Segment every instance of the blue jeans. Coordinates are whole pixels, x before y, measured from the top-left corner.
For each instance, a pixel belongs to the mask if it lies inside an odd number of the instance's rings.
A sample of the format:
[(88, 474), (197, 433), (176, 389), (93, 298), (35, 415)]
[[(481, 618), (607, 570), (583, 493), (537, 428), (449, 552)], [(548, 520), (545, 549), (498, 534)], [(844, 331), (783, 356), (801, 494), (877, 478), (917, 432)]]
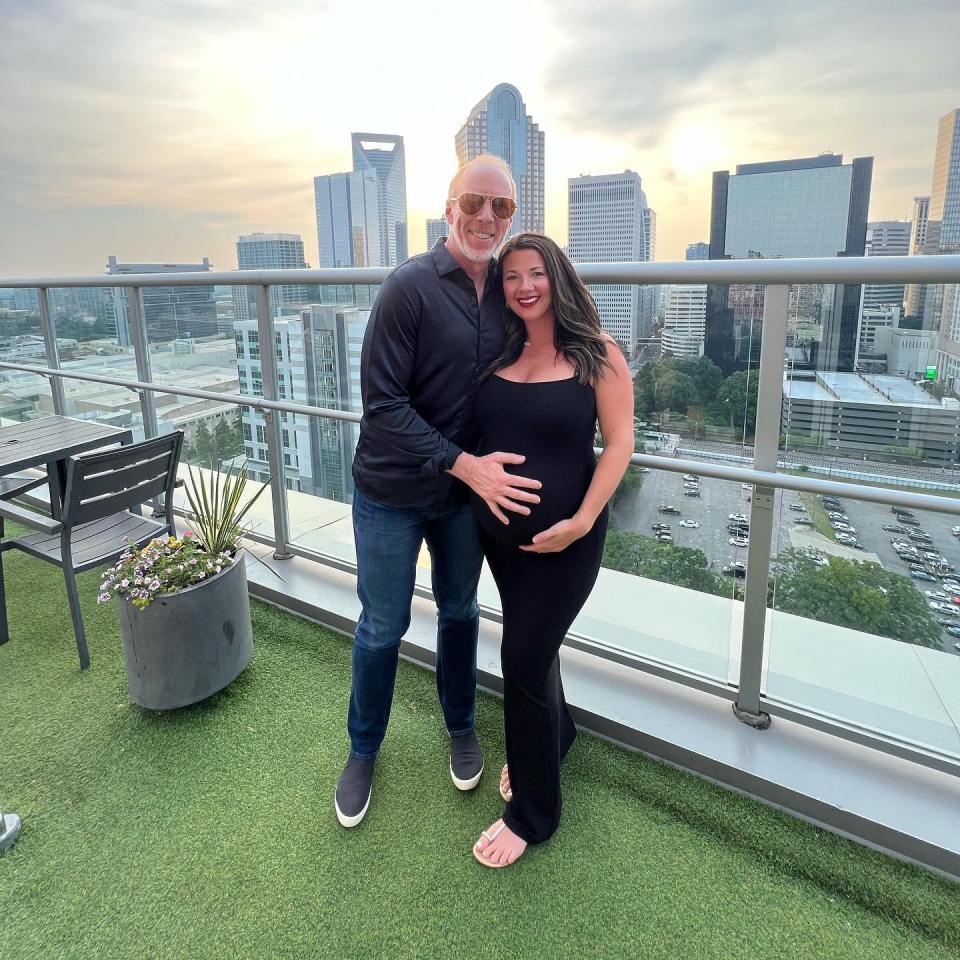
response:
[(465, 735), (473, 731), (476, 684), (476, 657), (479, 617), (476, 593), (482, 562), (482, 551), (473, 512), (468, 503), (441, 511), (389, 507), (355, 489), (353, 515), (358, 571), (358, 594), (363, 608), (356, 630), (352, 657), (353, 679), (348, 715), (348, 729), (353, 757), (376, 757), (386, 732), (394, 688), (401, 639), (409, 628), (417, 559), (422, 542), (426, 541), (432, 560), (432, 587), (438, 610), (436, 684), (446, 726), (451, 736)]

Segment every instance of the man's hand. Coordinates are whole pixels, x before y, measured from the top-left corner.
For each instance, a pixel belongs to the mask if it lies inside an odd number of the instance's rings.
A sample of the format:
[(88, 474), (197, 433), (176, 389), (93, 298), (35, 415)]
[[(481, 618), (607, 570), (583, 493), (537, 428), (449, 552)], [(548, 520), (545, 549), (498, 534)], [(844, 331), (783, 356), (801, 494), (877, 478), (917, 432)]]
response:
[(509, 522), (504, 510), (526, 515), (531, 512), (523, 503), (536, 504), (540, 502), (539, 496), (528, 491), (541, 489), (542, 484), (538, 480), (508, 473), (504, 468), (505, 464), (522, 464), (526, 458), (522, 455), (500, 452), (495, 452), (479, 458), (462, 452), (449, 472), (467, 485), (484, 500), (493, 514), (505, 525)]
[(574, 517), (562, 520), (533, 537), (530, 545), (521, 545), (520, 549), (527, 552), (542, 553), (550, 553), (561, 552), (572, 543), (586, 535), (592, 529), (582, 520)]

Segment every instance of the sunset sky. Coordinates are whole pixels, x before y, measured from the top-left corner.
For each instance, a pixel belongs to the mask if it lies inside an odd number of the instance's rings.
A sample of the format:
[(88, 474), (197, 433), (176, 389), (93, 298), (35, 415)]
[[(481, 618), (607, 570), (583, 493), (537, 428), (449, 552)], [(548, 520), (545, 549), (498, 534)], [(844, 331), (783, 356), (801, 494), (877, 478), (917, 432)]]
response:
[(658, 260), (682, 259), (686, 243), (708, 238), (711, 172), (745, 163), (832, 152), (875, 158), (870, 219), (910, 217), (913, 195), (929, 193), (938, 118), (960, 104), (960, 4), (946, 0), (829, 2), (809, 0), (769, 12), (735, 0), (554, 0), (550, 3), (495, 0), (471, 4), (218, 0), (128, 0), (122, 3), (0, 0), (0, 277), (102, 273), (110, 253), (122, 261), (196, 262), (206, 255), (219, 270), (236, 268), (235, 236), (257, 230), (301, 233), (309, 263), (318, 264), (311, 178), (350, 169), (350, 131), (400, 134), (405, 138), (410, 252), (425, 248), (424, 218), (442, 215), (446, 186), (455, 166), (453, 137), (474, 104), (500, 81), (517, 85), (533, 118), (546, 133), (546, 231), (562, 243), (566, 240), (567, 177), (636, 169), (658, 218)]

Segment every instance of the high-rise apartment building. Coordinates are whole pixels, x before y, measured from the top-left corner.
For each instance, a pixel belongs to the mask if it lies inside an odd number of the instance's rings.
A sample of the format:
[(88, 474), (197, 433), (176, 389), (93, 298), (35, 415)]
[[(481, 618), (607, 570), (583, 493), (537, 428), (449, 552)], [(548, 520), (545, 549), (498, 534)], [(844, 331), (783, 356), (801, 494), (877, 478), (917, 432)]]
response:
[[(815, 157), (740, 165), (733, 176), (727, 171), (714, 172), (711, 216), (710, 259), (862, 256), (864, 252), (873, 160), (870, 156), (844, 164), (841, 155), (828, 154)], [(813, 290), (797, 299), (807, 315), (793, 320), (807, 333), (797, 365), (807, 364), (821, 370), (851, 371), (855, 362), (861, 295), (860, 285), (815, 285)], [(705, 353), (726, 375), (758, 364), (762, 334), (763, 289), (752, 285), (712, 285), (708, 288)]]
[(408, 258), (408, 237), (404, 142), (402, 136), (386, 134), (351, 133), (354, 172), (372, 172), (376, 175), (380, 237), (380, 262), (374, 265), (394, 267)]
[[(925, 251), (929, 254), (960, 254), (960, 109), (954, 109), (940, 118), (935, 152)], [(924, 328), (939, 330), (937, 367), (941, 376), (955, 392), (960, 388), (960, 331), (954, 321), (959, 297), (955, 285), (938, 285), (927, 286), (924, 308)]]
[[(868, 223), (866, 236), (865, 251), (866, 256), (909, 256), (912, 227), (911, 221), (885, 220)], [(881, 307), (892, 306), (902, 310), (904, 297), (904, 284), (864, 284), (862, 310), (874, 310)]]
[[(638, 173), (629, 170), (619, 174), (577, 177), (568, 179), (568, 254), (572, 262), (630, 262), (653, 260), (656, 214), (650, 209)], [(648, 336), (652, 327), (656, 301), (656, 289), (628, 284), (590, 285), (604, 328), (632, 354), (638, 339)]]
[(431, 218), (426, 220), (426, 243), (428, 251), (432, 248), (438, 240), (449, 235), (449, 225), (445, 218)]
[(455, 147), (459, 166), (485, 153), (501, 157), (510, 167), (517, 189), (517, 210), (513, 219), (511, 234), (529, 231), (544, 233), (544, 134), (528, 114), (521, 95), (516, 87), (504, 83), (497, 86), (474, 107), (455, 137)]
[[(360, 412), (359, 359), (369, 310), (346, 306), (312, 304), (296, 315), (277, 316), (273, 322), (274, 350), (279, 398), (315, 406)], [(281, 412), (278, 421), (286, 485), (288, 489), (349, 503), (353, 492), (351, 466), (358, 433), (356, 424)], [(263, 392), (261, 350), (256, 320), (236, 322), (234, 326), (241, 394), (261, 396)], [(269, 474), (264, 415), (258, 410), (243, 408), (243, 430), (250, 477), (262, 480)]]
[[(216, 308), (212, 285), (194, 287), (186, 286), (150, 286), (142, 288), (142, 303), (148, 338), (152, 342), (167, 342), (180, 338), (214, 336), (218, 334)], [(199, 263), (118, 263), (116, 256), (109, 256), (106, 269), (108, 275), (163, 274), (209, 272), (212, 267), (206, 257)], [(120, 346), (128, 346), (131, 342), (127, 292), (125, 288), (112, 288), (113, 312), (117, 341)]]
[[(909, 255), (914, 256), (924, 254), (926, 246), (927, 227), (929, 216), (930, 196), (915, 196), (914, 201)], [(926, 289), (926, 284), (907, 284), (905, 288), (904, 303), (904, 313), (907, 317), (923, 319)]]
[(709, 253), (710, 249), (709, 243), (700, 241), (688, 244), (686, 248), (685, 257), (685, 261), (697, 261), (710, 259)]
[[(305, 260), (303, 240), (299, 234), (257, 232), (252, 234), (237, 236), (237, 261), (239, 270), (272, 270), (305, 269), (309, 266)], [(276, 315), (282, 307), (298, 307), (313, 300), (313, 290), (305, 284), (275, 284), (270, 287), (271, 308)], [(237, 322), (256, 318), (255, 293), (254, 286), (233, 286), (234, 317)]]
[(661, 354), (679, 357), (696, 358), (703, 355), (706, 314), (706, 304), (707, 288), (705, 284), (671, 285), (667, 297), (661, 341)]

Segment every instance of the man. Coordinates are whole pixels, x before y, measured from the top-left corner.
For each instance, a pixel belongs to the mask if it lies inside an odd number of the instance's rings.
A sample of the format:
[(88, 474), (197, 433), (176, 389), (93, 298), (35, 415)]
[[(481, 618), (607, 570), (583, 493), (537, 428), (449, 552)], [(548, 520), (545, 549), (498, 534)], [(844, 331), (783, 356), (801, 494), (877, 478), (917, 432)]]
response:
[(505, 523), (507, 510), (527, 515), (526, 503), (538, 503), (539, 481), (507, 473), (503, 465), (523, 463), (523, 456), (500, 452), (477, 458), (470, 423), (471, 401), (482, 375), (502, 350), (504, 301), (499, 271), (492, 258), (507, 234), (515, 207), (515, 187), (507, 165), (497, 158), (483, 155), (462, 167), (451, 182), (446, 208), (450, 236), (431, 250), (400, 265), (385, 280), (368, 321), (361, 359), (361, 385), (364, 413), (353, 469), (356, 488), (353, 509), (361, 613), (353, 648), (353, 682), (348, 714), (350, 756), (336, 788), (335, 807), (340, 824), (352, 828), (365, 817), (372, 792), (374, 766), (388, 723), (401, 639), (409, 626), (418, 552), (425, 539), (431, 556), (433, 589), (438, 611), (436, 682), (450, 744), (450, 775), (458, 790), (474, 789), (483, 772), (483, 754), (473, 732), (479, 612), (475, 594), (483, 559), (467, 487), (476, 492)]

